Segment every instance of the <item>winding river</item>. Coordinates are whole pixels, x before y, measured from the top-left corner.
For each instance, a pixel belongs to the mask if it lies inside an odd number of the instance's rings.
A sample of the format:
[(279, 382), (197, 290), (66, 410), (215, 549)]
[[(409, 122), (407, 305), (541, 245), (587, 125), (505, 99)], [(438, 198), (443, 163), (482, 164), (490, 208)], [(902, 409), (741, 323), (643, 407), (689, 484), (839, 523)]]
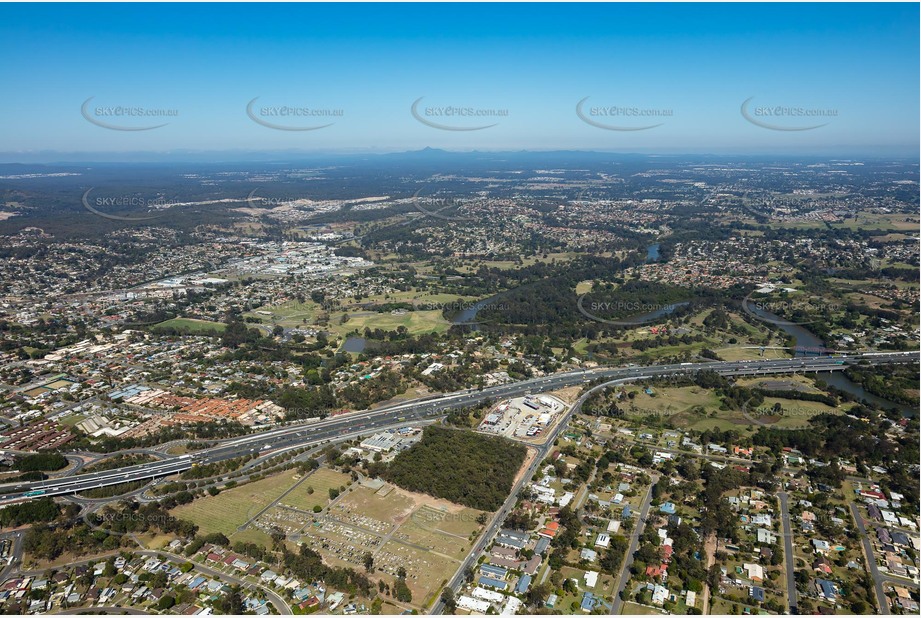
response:
[[(864, 400), (885, 409), (897, 408), (903, 416), (912, 416), (918, 413), (917, 407), (898, 403), (877, 396), (867, 391), (861, 386), (847, 378), (843, 371), (836, 371), (820, 377), (825, 383), (854, 396), (859, 400)], [(808, 355), (808, 350), (826, 349), (826, 343), (801, 325), (793, 324), (772, 313), (750, 306), (749, 310), (753, 313), (774, 323), (786, 334), (794, 340), (794, 345), (802, 350), (795, 351), (795, 356)]]
[[(846, 377), (843, 372), (837, 371), (821, 377), (824, 382), (861, 400), (874, 404), (884, 409), (896, 408), (905, 416), (913, 416), (919, 412), (915, 406), (897, 403), (872, 394)], [(794, 339), (796, 347), (802, 349), (793, 353), (796, 355), (807, 355), (809, 350), (826, 349), (825, 343), (803, 326), (789, 323), (775, 315), (760, 309), (751, 307), (752, 312), (774, 323), (785, 333)], [(457, 314), (451, 323), (455, 325), (466, 325), (473, 330), (478, 330), (476, 319), (480, 310), (489, 305), (497, 304), (507, 292), (502, 292), (477, 302)], [(672, 312), (678, 307), (688, 303), (677, 303), (652, 312), (627, 318), (638, 324), (652, 321)], [(659, 255), (660, 243), (648, 245), (646, 262), (658, 261)]]

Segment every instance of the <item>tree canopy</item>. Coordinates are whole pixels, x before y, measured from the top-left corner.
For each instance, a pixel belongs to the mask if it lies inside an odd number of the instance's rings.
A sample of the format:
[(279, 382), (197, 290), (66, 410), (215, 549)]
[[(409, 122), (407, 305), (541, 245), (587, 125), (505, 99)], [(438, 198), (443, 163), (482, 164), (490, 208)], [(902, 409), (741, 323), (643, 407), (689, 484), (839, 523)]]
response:
[(515, 476), (524, 460), (526, 448), (503, 438), (482, 435), (469, 431), (430, 426), (424, 430), (423, 437), (416, 445), (397, 455), (382, 474), (386, 479), (408, 490), (425, 493), (473, 508), (490, 511), (497, 510), (510, 494)]

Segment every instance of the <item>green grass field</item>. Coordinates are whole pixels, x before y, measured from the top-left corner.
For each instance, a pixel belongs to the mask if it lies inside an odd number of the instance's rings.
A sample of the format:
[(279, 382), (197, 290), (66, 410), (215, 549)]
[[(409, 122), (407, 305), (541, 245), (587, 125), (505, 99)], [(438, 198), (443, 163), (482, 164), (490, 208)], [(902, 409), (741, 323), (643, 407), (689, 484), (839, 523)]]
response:
[[(640, 390), (632, 389), (637, 393), (632, 402), (621, 405), (628, 420), (640, 421), (644, 418), (663, 419), (676, 428), (704, 431), (709, 429), (754, 431), (760, 425), (789, 429), (806, 427), (810, 418), (822, 413), (839, 414), (846, 412), (846, 408), (835, 408), (820, 402), (768, 397), (750, 414), (761, 423), (756, 423), (743, 415), (740, 411), (720, 409), (721, 403), (714, 393), (696, 386), (674, 388), (653, 388), (654, 394), (649, 395)], [(795, 377), (795, 383), (803, 385), (808, 392), (819, 392), (807, 378)], [(771, 409), (778, 403), (784, 411), (779, 415), (758, 414), (762, 411)], [(752, 379), (743, 381), (743, 385), (754, 386), (765, 379)]]
[(757, 387), (769, 390), (775, 389), (780, 385), (784, 386), (779, 390), (789, 389), (793, 389), (804, 392), (821, 393), (821, 389), (816, 387), (812, 378), (804, 375), (780, 375), (782, 376), (740, 378), (736, 380), (736, 385), (747, 387)]
[(172, 509), (171, 514), (178, 518), (188, 520), (198, 525), (202, 533), (220, 532), (230, 537), (238, 532), (238, 527), (245, 523), (260, 510), (275, 500), (296, 482), (293, 471), (286, 471), (261, 480), (223, 491), (217, 496), (200, 498), (188, 504)]
[(790, 358), (790, 354), (786, 350), (778, 349), (765, 349), (763, 356), (758, 348), (734, 346), (727, 346), (729, 347), (718, 348), (713, 351), (723, 360), (730, 361), (750, 360), (773, 359), (779, 359)]
[[(442, 315), (441, 306), (448, 305), (473, 304), (477, 298), (459, 296), (452, 294), (435, 294), (414, 290), (408, 290), (376, 295), (359, 299), (343, 299), (339, 309), (329, 312), (327, 328), (340, 338), (355, 330), (362, 331), (366, 328), (390, 330), (403, 326), (412, 334), (446, 331), (451, 325)], [(302, 302), (293, 300), (271, 307), (262, 307), (257, 311), (266, 311), (271, 315), (255, 312), (246, 313), (246, 317), (256, 318), (267, 324), (276, 324), (288, 327), (317, 324), (317, 320), (324, 311), (320, 305), (309, 300)], [(394, 303), (409, 303), (418, 309), (395, 315), (389, 311), (379, 312), (369, 308), (357, 308), (358, 301), (363, 304), (382, 305)], [(347, 321), (343, 324), (342, 317), (347, 315)]]
[(70, 415), (57, 419), (61, 424), (69, 427), (73, 427), (87, 418), (87, 415), (83, 414), (70, 414)]
[(461, 272), (475, 272), (483, 265), (489, 268), (493, 268), (505, 270), (512, 270), (533, 265), (539, 263), (549, 263), (554, 261), (558, 263), (565, 263), (570, 261), (575, 258), (578, 254), (569, 252), (561, 253), (549, 253), (545, 259), (542, 255), (523, 257), (520, 262), (508, 260), (464, 260), (457, 266), (457, 270)]
[[(648, 395), (640, 389), (635, 389), (636, 395), (632, 402), (635, 407), (643, 411), (652, 411), (667, 413), (678, 413), (687, 411), (696, 406), (705, 406), (708, 410), (719, 407), (719, 401), (713, 392), (696, 386), (673, 388), (663, 388), (653, 387), (653, 395)], [(628, 403), (624, 406), (628, 416), (632, 415), (630, 411), (631, 407)]]
[(372, 330), (379, 329), (387, 331), (395, 330), (401, 326), (405, 327), (410, 334), (415, 334), (435, 332), (439, 333), (447, 331), (451, 323), (444, 319), (440, 310), (433, 310), (429, 311), (410, 311), (397, 315), (387, 312), (370, 312), (348, 313), (348, 322), (341, 323), (341, 313), (334, 314), (330, 322), (330, 329), (338, 335), (343, 336), (350, 332), (356, 330), (362, 333), (366, 327)]
[(780, 417), (769, 417), (761, 419), (772, 427), (785, 428), (803, 428), (808, 426), (810, 418), (820, 414), (841, 414), (845, 411), (819, 402), (786, 399), (767, 397), (759, 408), (771, 408), (777, 403), (785, 410)]
[(353, 302), (370, 303), (378, 305), (392, 303), (409, 303), (421, 308), (428, 304), (444, 304), (463, 301), (464, 302), (475, 302), (478, 298), (459, 296), (455, 294), (443, 293), (434, 293), (415, 288), (405, 291), (393, 291), (364, 297), (359, 301), (353, 298), (345, 300)]
[(200, 333), (210, 331), (223, 332), (227, 325), (222, 323), (196, 319), (186, 318), (175, 318), (157, 324), (152, 327), (153, 331), (161, 330), (165, 328), (172, 328), (192, 334)]
[(832, 228), (841, 228), (855, 230), (865, 230), (876, 229), (884, 231), (900, 232), (901, 231), (916, 232), (919, 224), (917, 214), (909, 215), (898, 213), (882, 214), (884, 213), (871, 213), (859, 212), (857, 219), (850, 218), (843, 222), (831, 224)]
[(322, 311), (322, 307), (308, 299), (303, 302), (292, 300), (271, 307), (263, 306), (256, 311), (268, 311), (272, 315), (265, 315), (254, 311), (248, 312), (243, 316), (256, 318), (266, 323), (276, 323), (284, 326), (293, 327), (304, 324), (304, 319), (308, 325), (313, 323)]
[[(286, 495), (279, 503), (302, 510), (311, 511), (314, 506), (325, 507), (329, 501), (329, 490), (333, 488), (338, 489), (343, 486), (347, 486), (351, 481), (348, 475), (325, 468), (320, 468), (312, 473), (290, 493)], [(311, 488), (313, 492), (309, 493)]]
[(431, 552), (393, 541), (388, 541), (379, 551), (376, 558), (381, 557), (390, 564), (398, 564), (404, 566), (408, 575), (406, 582), (412, 593), (412, 605), (418, 607), (425, 607), (433, 601), (441, 591), (445, 581), (452, 576), (460, 564), (460, 560), (450, 560)]
[[(785, 344), (784, 340), (771, 334), (767, 328), (759, 328), (747, 322), (738, 314), (729, 312), (729, 318), (732, 323), (732, 331), (710, 333), (703, 325), (703, 321), (712, 310), (708, 309), (690, 316), (688, 323), (684, 325), (689, 335), (704, 335), (703, 341), (671, 346), (651, 347), (642, 351), (631, 348), (634, 342), (655, 339), (662, 334), (652, 332), (651, 326), (663, 327), (662, 323), (637, 326), (629, 329), (616, 338), (610, 337), (599, 339), (598, 343), (616, 343), (620, 348), (622, 362), (650, 363), (663, 358), (684, 358), (697, 361), (696, 356), (706, 349), (714, 350), (723, 360), (757, 360), (761, 358), (788, 358), (789, 354), (784, 350), (766, 350), (762, 357), (758, 345), (781, 346)], [(578, 356), (584, 357), (588, 355), (588, 341), (584, 339), (573, 342), (573, 349)], [(581, 294), (587, 292), (591, 286), (591, 281), (578, 283), (577, 292)], [(672, 322), (664, 324), (667, 328), (673, 328), (678, 325)]]

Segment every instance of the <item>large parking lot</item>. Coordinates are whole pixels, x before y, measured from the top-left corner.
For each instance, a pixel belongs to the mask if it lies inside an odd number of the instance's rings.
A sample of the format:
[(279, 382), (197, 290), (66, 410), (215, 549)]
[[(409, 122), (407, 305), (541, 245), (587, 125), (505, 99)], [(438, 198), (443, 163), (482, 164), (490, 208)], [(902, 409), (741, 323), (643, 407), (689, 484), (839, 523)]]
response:
[(481, 432), (496, 434), (512, 439), (542, 443), (549, 429), (563, 417), (568, 405), (553, 395), (542, 394), (525, 396), (502, 401), (491, 408), (478, 428)]

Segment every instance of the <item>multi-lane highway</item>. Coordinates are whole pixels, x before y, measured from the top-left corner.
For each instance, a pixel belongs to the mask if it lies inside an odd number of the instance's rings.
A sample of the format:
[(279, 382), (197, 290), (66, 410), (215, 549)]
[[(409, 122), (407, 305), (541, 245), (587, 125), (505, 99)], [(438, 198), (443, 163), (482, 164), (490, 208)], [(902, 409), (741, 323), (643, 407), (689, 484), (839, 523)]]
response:
[(37, 482), (0, 486), (0, 503), (43, 496), (65, 495), (116, 484), (165, 477), (185, 471), (196, 465), (203, 465), (261, 452), (296, 446), (308, 446), (356, 435), (365, 435), (404, 422), (408, 424), (443, 414), (446, 410), (478, 404), (485, 400), (511, 397), (533, 392), (548, 391), (598, 380), (632, 379), (641, 376), (660, 377), (709, 370), (725, 375), (758, 375), (841, 370), (848, 365), (863, 361), (873, 364), (918, 362), (919, 352), (902, 352), (854, 355), (847, 357), (819, 357), (770, 360), (688, 363), (575, 371), (477, 390), (472, 389), (334, 417), (323, 420), (280, 427), (275, 429), (223, 441), (193, 454), (111, 470)]
[[(554, 428), (538, 451), (538, 455), (519, 478), (506, 501), (493, 518), (447, 585), (454, 593), (458, 591), (468, 570), (474, 566), (479, 556), (494, 538), (504, 522), (505, 518), (514, 506), (521, 488), (531, 480), (539, 464), (545, 460), (556, 437), (567, 425), (572, 415), (580, 410), (583, 403), (594, 391), (622, 382), (627, 382), (653, 376), (674, 375), (707, 368), (727, 375), (741, 375), (765, 373), (790, 373), (794, 371), (814, 371), (841, 370), (849, 362), (860, 362), (851, 358), (823, 359), (815, 358), (751, 363), (743, 361), (652, 366), (590, 372), (580, 372), (584, 382), (606, 377), (611, 379), (583, 394)], [(614, 599), (610, 613), (619, 613), (621, 606), (619, 594), (629, 579), (629, 567), (648, 513), (651, 495), (651, 485), (643, 503), (626, 557), (622, 574), (614, 593)], [(901, 355), (893, 358), (886, 354), (887, 362), (907, 362), (918, 357)], [(444, 611), (444, 603), (438, 598), (429, 613), (437, 615)], [(882, 362), (869, 357), (868, 361), (872, 363)], [(658, 482), (657, 476), (652, 483)]]

